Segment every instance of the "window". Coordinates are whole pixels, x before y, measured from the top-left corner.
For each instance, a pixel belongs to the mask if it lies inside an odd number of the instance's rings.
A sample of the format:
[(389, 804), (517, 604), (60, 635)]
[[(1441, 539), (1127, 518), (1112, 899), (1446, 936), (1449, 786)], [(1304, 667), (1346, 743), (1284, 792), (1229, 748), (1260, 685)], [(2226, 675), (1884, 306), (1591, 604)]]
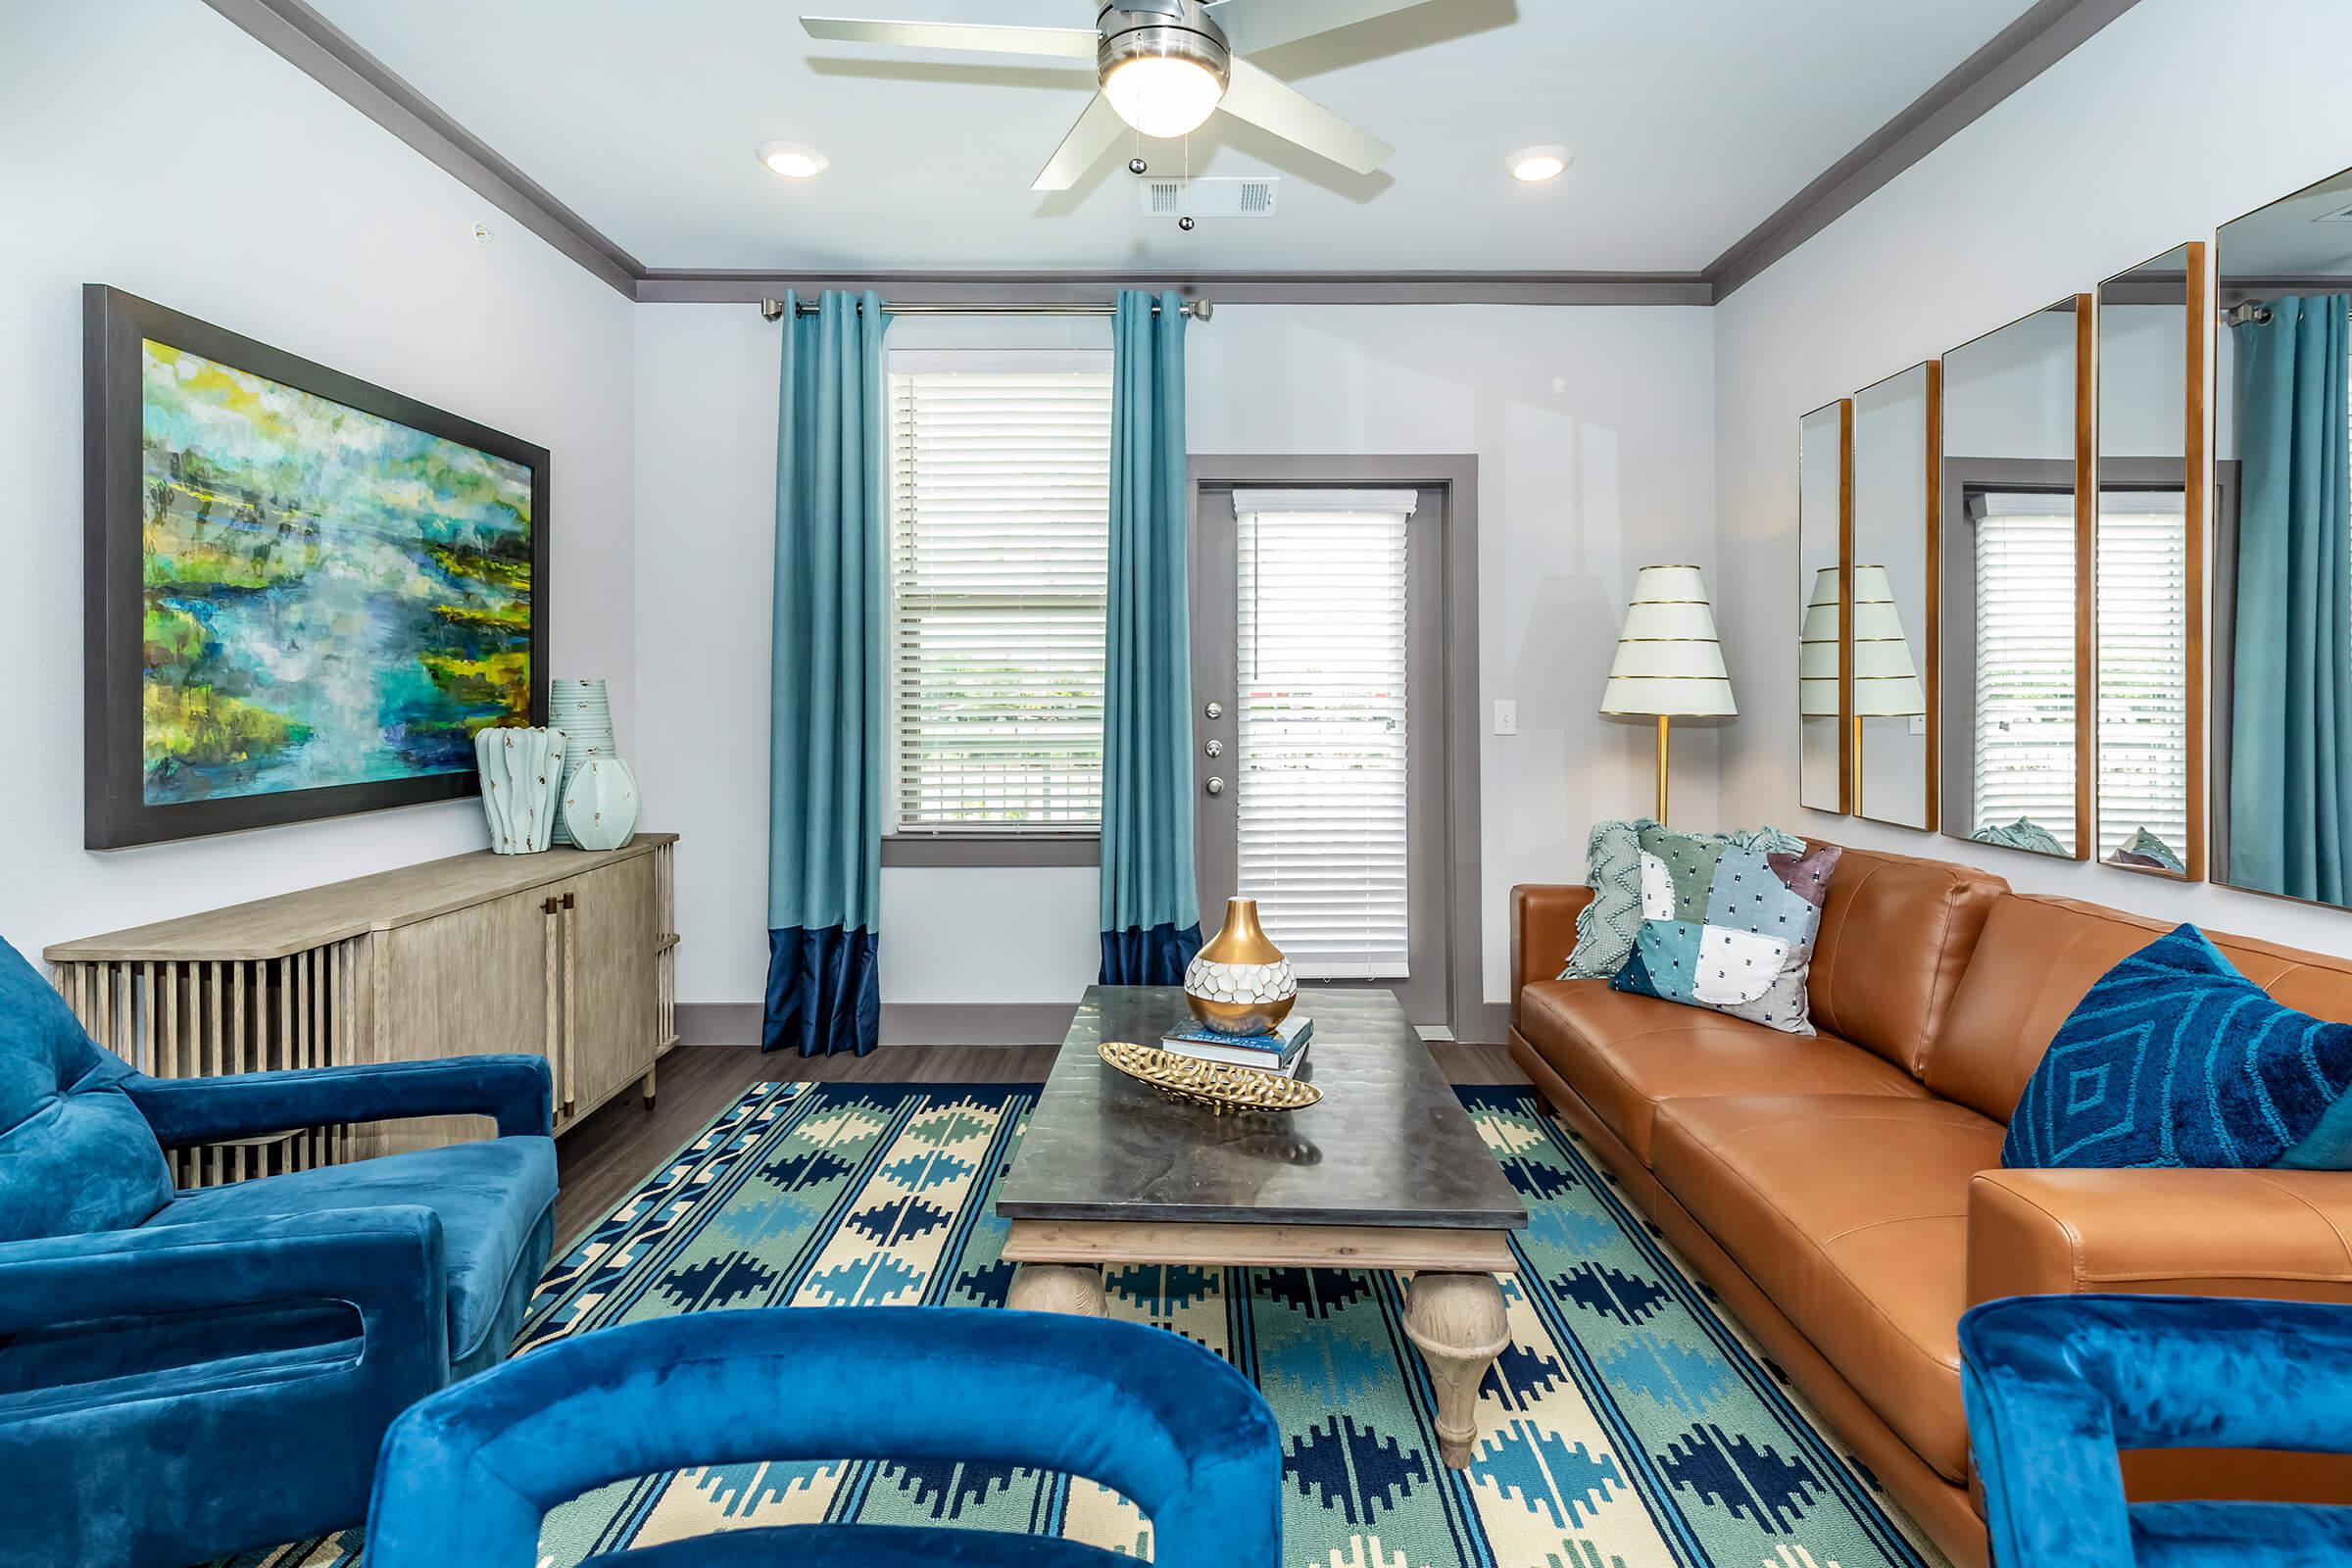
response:
[(1333, 980), (1408, 977), (1407, 527), (1417, 500), (1413, 492), (1237, 491), (1238, 889), (1258, 900), (1262, 922), (1301, 977)]
[(1976, 527), (1976, 677), (1973, 830), (2029, 818), (2066, 846), (2076, 845), (2076, 520), (2072, 494), (1996, 491), (1971, 497), (1982, 510)]
[(2142, 827), (2177, 852), (2188, 842), (2188, 768), (2187, 681), (2199, 677), (2188, 668), (2186, 627), (2186, 546), (2182, 496), (2179, 491), (2108, 491), (2101, 497), (2096, 547), (2096, 622), (2099, 628), (2098, 746), (2099, 858), (2108, 858)]
[(942, 354), (894, 354), (889, 386), (892, 427), (890, 610), (893, 785), (899, 833), (936, 836), (1092, 833), (1101, 819), (1111, 387), (1107, 355)]

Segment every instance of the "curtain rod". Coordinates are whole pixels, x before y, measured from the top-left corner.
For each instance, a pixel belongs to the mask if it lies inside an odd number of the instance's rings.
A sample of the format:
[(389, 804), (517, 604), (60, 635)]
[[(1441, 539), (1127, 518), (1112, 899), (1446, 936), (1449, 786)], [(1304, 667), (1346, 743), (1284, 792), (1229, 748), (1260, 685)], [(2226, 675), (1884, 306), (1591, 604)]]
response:
[[(1058, 302), (1018, 303), (1006, 302), (975, 303), (913, 302), (882, 305), (883, 313), (894, 316), (970, 316), (1112, 317), (1117, 307), (1109, 303)], [(1195, 320), (1207, 322), (1213, 316), (1213, 304), (1205, 298), (1182, 304), (1179, 312)], [(762, 318), (771, 321), (780, 318), (786, 309), (782, 301), (764, 298), (759, 303)], [(804, 301), (797, 306), (799, 315), (817, 314), (819, 306)], [(1160, 309), (1155, 303), (1152, 314), (1157, 315)]]

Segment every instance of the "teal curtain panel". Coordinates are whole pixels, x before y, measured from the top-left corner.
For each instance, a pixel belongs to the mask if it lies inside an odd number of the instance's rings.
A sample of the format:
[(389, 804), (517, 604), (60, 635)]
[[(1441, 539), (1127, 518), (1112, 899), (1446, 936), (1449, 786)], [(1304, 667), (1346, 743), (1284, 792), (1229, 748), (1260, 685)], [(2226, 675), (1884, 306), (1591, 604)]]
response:
[(1130, 290), (1119, 295), (1114, 321), (1114, 403), (1110, 482), (1103, 782), (1100, 895), (1102, 983), (1177, 985), (1200, 945), (1194, 849), (1189, 625), (1189, 493), (1185, 424), (1185, 317), (1180, 296)]
[(886, 717), (884, 710), (887, 431), (884, 337), (889, 319), (877, 295), (826, 291), (810, 316), (787, 293), (782, 319), (772, 657), (769, 877), (770, 963), (766, 989), (762, 1050), (794, 1049), (805, 1056), (870, 1051), (878, 1041), (877, 933)]
[(2230, 751), (2229, 877), (2236, 885), (2338, 905), (2352, 902), (2352, 414), (2348, 414), (2348, 353), (2352, 353), (2352, 297), (2338, 294), (2268, 301), (2270, 319), (2235, 328), (2240, 482)]

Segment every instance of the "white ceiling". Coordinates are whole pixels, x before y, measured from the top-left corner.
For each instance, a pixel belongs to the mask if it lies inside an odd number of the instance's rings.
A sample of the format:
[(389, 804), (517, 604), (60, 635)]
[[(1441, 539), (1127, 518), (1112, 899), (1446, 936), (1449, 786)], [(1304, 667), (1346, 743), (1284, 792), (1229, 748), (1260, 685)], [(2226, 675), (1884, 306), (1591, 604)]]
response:
[[(1202, 222), (1191, 234), (1144, 215), (1123, 156), (1113, 156), (1066, 194), (1032, 194), (1029, 181), (1086, 104), (1094, 83), (1087, 68), (809, 41), (784, 0), (312, 0), (335, 24), (647, 267), (809, 270), (1698, 270), (2016, 18), (2027, 0), (1444, 0), (1260, 55), (1257, 62), (1399, 148), (1381, 174), (1358, 177), (1223, 116), (1190, 142), (1191, 173), (1284, 175), (1279, 218)], [(822, 14), (1058, 25), (1090, 25), (1094, 0), (812, 0)], [(807, 142), (830, 156), (830, 171), (806, 183), (778, 179), (754, 161), (753, 147), (771, 138)], [(1575, 151), (1569, 174), (1542, 187), (1511, 181), (1504, 155), (1521, 146), (1558, 142)], [(1185, 149), (1173, 143), (1145, 145), (1155, 175), (1184, 169)]]

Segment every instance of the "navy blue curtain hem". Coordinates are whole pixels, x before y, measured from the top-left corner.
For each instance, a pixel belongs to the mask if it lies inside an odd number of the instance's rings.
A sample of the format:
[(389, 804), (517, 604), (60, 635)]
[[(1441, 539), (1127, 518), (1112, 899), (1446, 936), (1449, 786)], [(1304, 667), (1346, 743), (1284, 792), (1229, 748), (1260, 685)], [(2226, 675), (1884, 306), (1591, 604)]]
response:
[(771, 930), (761, 1048), (763, 1053), (792, 1049), (806, 1058), (850, 1051), (862, 1057), (878, 1045), (879, 1000), (876, 933), (871, 930), (838, 927)]
[(1101, 983), (1119, 985), (1182, 985), (1188, 965), (1203, 945), (1200, 925), (1196, 922), (1180, 929), (1171, 923), (1102, 932)]

